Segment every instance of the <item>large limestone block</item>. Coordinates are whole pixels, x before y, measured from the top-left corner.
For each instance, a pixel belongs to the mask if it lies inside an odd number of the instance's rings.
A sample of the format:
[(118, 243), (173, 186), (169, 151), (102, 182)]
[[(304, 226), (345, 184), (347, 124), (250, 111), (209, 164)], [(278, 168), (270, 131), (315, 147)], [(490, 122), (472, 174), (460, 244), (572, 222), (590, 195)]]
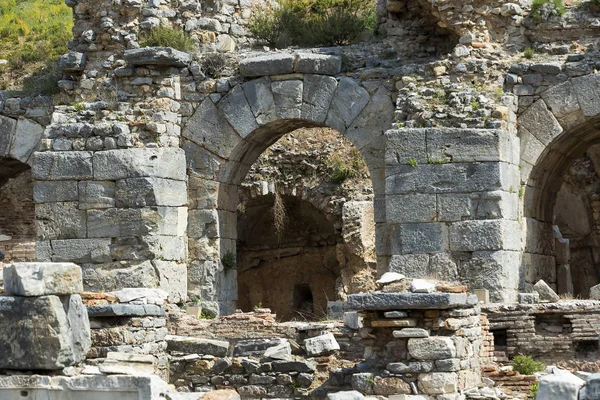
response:
[(408, 340), (407, 348), (411, 357), (420, 360), (438, 360), (452, 358), (456, 357), (456, 349), (454, 343), (450, 337), (435, 337), (421, 338), (412, 338)]
[(317, 54), (305, 52), (299, 52), (297, 55), (297, 60), (295, 66), (295, 71), (301, 73), (327, 75), (338, 75), (341, 71), (341, 57), (333, 55)]
[(169, 206), (173, 207), (182, 206), (187, 204), (187, 191), (185, 182), (167, 179), (146, 177), (142, 178), (134, 178), (117, 181), (115, 194), (117, 207), (134, 207), (157, 206)]
[(341, 132), (345, 132), (346, 130), (360, 113), (370, 100), (369, 93), (353, 79), (344, 77), (340, 80), (335, 92), (328, 114), (325, 124), (334, 128)]
[(477, 296), (464, 293), (375, 293), (371, 294), (354, 294), (348, 296), (347, 309), (363, 311), (374, 310), (380, 311), (387, 310), (433, 309), (436, 308), (441, 309), (467, 307), (476, 305), (478, 300)]
[(169, 47), (144, 47), (146, 48), (131, 49), (124, 51), (124, 59), (133, 65), (154, 65), (178, 67), (183, 67), (191, 63), (192, 59), (192, 55)]
[(16, 129), (17, 120), (0, 115), (0, 156), (6, 156), (9, 152), (10, 147), (13, 136)]
[(540, 294), (540, 300), (544, 301), (555, 302), (559, 301), (560, 298), (549, 285), (542, 280), (539, 280), (533, 287), (536, 292)]
[(249, 103), (246, 97), (242, 86), (238, 85), (231, 90), (229, 92), (219, 103), (219, 108), (224, 116), (241, 137), (246, 137), (256, 129), (259, 127), (256, 120)]
[(589, 75), (571, 79), (574, 91), (577, 96), (578, 102), (585, 116), (594, 116), (600, 113), (600, 102), (597, 101), (600, 97), (600, 76), (596, 75)]
[(97, 180), (115, 180), (139, 177), (153, 177), (171, 179), (182, 181), (186, 181), (186, 166), (185, 153), (182, 149), (174, 148), (137, 148), (133, 149), (126, 149), (102, 151), (94, 153), (93, 164), (94, 178)]
[(314, 121), (320, 123), (324, 123), (337, 86), (337, 80), (331, 76), (314, 75), (308, 74), (304, 76), (303, 93), (302, 119)]
[(6, 369), (49, 370), (59, 369), (76, 364), (83, 360), (91, 345), (89, 322), (87, 312), (79, 295), (74, 295), (62, 297), (51, 295), (38, 297), (20, 297), (6, 296), (0, 297), (0, 352), (0, 368)]
[(63, 295), (81, 293), (83, 290), (82, 272), (80, 266), (70, 263), (50, 263), (28, 262), (26, 263), (15, 263), (4, 266), (3, 274), (4, 280), (4, 290), (9, 293), (20, 296)]
[(93, 178), (92, 169), (92, 153), (84, 151), (71, 151), (69, 152), (37, 152), (33, 154), (32, 174), (32, 178), (36, 180), (84, 180)]
[(437, 372), (435, 373), (423, 374), (419, 376), (419, 383), (425, 393), (432, 395), (437, 394), (447, 394), (456, 393), (458, 390), (458, 376), (456, 373), (448, 372)]
[(27, 163), (30, 157), (36, 148), (44, 132), (44, 127), (26, 118), (23, 118), (18, 120), (14, 137), (10, 149), (10, 156), (24, 163)]
[(559, 374), (552, 374), (544, 376), (539, 379), (539, 382), (536, 400), (577, 400), (579, 391), (584, 382), (583, 380), (568, 372), (564, 371)]
[(519, 125), (536, 136), (539, 141), (545, 145), (547, 145), (563, 131), (562, 127), (556, 119), (543, 100), (538, 100), (523, 113), (519, 119)]
[(240, 61), (239, 66), (240, 74), (247, 77), (258, 76), (263, 76), (285, 74), (294, 72), (293, 71), (295, 59), (295, 55), (290, 53), (281, 53), (277, 54), (269, 54), (259, 55), (247, 58)]
[(453, 224), (450, 229), (450, 249), (454, 251), (478, 251), (511, 250), (518, 251), (521, 247), (521, 232), (519, 223), (517, 221), (495, 220), (482, 220), (478, 221), (464, 221)]
[(580, 400), (600, 400), (600, 374), (597, 373), (589, 375), (586, 379), (586, 383), (585, 387), (581, 390), (580, 395)]
[(267, 76), (244, 83), (242, 86), (245, 96), (254, 116), (256, 117), (256, 122), (261, 125), (271, 122), (277, 119), (275, 103), (273, 94), (271, 91), (271, 80)]

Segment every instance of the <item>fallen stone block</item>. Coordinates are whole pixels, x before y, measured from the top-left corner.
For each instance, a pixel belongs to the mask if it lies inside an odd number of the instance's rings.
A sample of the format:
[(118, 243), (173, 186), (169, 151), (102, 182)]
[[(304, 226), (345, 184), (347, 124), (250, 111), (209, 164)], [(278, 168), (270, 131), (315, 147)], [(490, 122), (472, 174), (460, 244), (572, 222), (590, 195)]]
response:
[(263, 355), (264, 357), (277, 360), (291, 360), (292, 357), (291, 346), (289, 342), (285, 341), (278, 345), (267, 349), (266, 350)]
[(559, 374), (551, 374), (543, 376), (539, 379), (538, 390), (536, 399), (541, 400), (577, 400), (579, 391), (585, 382), (585, 381), (566, 371)]
[(82, 272), (80, 267), (72, 263), (51, 263), (30, 262), (26, 263), (15, 263), (4, 266), (3, 274), (4, 280), (4, 290), (8, 293), (20, 296), (66, 295), (71, 294), (75, 294), (83, 292)]
[(543, 280), (539, 280), (533, 287), (535, 291), (539, 294), (541, 300), (543, 301), (556, 302), (560, 300), (560, 298)]
[(376, 282), (376, 284), (381, 285), (381, 286), (400, 281), (406, 277), (402, 274), (394, 272), (387, 272), (381, 276)]
[(84, 360), (87, 353), (91, 346), (90, 329), (88, 317), (86, 310), (79, 295), (73, 295), (60, 297), (52, 295), (35, 297), (0, 296), (0, 355), (0, 369), (55, 370), (74, 365)]
[(586, 382), (585, 387), (581, 389), (579, 400), (600, 400), (600, 374), (596, 373), (597, 374), (591, 374), (586, 377)]
[(436, 285), (433, 283), (425, 280), (419, 279), (414, 279), (411, 283), (411, 285), (410, 290), (415, 293), (431, 293), (435, 291), (435, 289)]
[(328, 333), (326, 334), (311, 338), (305, 340), (304, 343), (306, 351), (309, 356), (315, 356), (331, 352), (340, 349), (340, 347), (332, 333)]
[(167, 349), (169, 352), (173, 351), (190, 354), (197, 354), (212, 355), (218, 357), (225, 357), (227, 354), (229, 346), (229, 342), (209, 339), (190, 337), (172, 335), (168, 335), (164, 338), (167, 342)]
[(105, 361), (99, 367), (100, 372), (109, 374), (110, 373), (122, 373), (127, 375), (144, 374), (154, 374), (156, 371), (156, 358), (151, 355), (134, 354), (130, 353), (116, 352), (108, 352)]
[(519, 304), (535, 304), (539, 303), (540, 297), (539, 293), (535, 292), (533, 293), (519, 293), (518, 296), (518, 300)]
[(359, 316), (357, 312), (355, 311), (349, 311), (351, 312), (346, 312), (345, 311), (343, 321), (344, 319), (344, 326), (345, 326), (351, 329), (359, 329), (363, 327), (363, 318)]

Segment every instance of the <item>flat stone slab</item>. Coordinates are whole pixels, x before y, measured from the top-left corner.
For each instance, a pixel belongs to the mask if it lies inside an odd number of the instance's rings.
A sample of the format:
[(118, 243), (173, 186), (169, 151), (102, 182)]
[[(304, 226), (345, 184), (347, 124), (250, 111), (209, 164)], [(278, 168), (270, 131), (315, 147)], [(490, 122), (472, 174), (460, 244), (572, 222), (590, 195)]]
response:
[(190, 354), (197, 354), (212, 355), (218, 357), (224, 357), (227, 355), (229, 347), (229, 342), (209, 339), (172, 335), (168, 335), (164, 338), (167, 342), (167, 350)]
[(78, 265), (71, 263), (56, 263), (28, 262), (26, 263), (15, 263), (4, 266), (3, 272), (4, 284), (4, 290), (8, 293), (20, 296), (66, 295), (71, 294), (75, 294), (83, 292), (82, 270)]
[(294, 372), (309, 373), (314, 372), (316, 368), (314, 364), (307, 361), (274, 361), (272, 364), (274, 372)]
[(446, 309), (453, 308), (470, 307), (477, 304), (477, 297), (474, 295), (468, 295), (465, 293), (375, 293), (373, 294), (354, 294), (349, 296), (347, 304), (349, 309), (361, 311), (390, 310), (432, 309)]
[(305, 340), (304, 343), (306, 351), (309, 356), (315, 356), (341, 349), (333, 334), (331, 333), (326, 333), (326, 334), (310, 338)]
[(240, 75), (248, 77), (252, 77), (289, 74), (296, 73), (327, 75), (335, 76), (341, 72), (341, 57), (332, 55), (318, 54), (306, 52), (299, 52), (297, 53), (271, 53), (254, 55), (240, 61), (239, 65)]
[(146, 47), (144, 48), (125, 50), (124, 57), (127, 62), (133, 65), (153, 65), (179, 67), (183, 67), (191, 63), (192, 59), (192, 55), (169, 47)]
[(280, 338), (265, 339), (259, 338), (261, 339), (254, 339), (242, 340), (235, 345), (233, 356), (239, 356), (262, 355), (267, 349), (278, 346), (283, 343), (288, 341)]
[(87, 308), (89, 317), (93, 318), (104, 317), (149, 316), (164, 316), (164, 311), (160, 306), (147, 304), (143, 305), (117, 304), (110, 304), (108, 305), (103, 305), (91, 306)]

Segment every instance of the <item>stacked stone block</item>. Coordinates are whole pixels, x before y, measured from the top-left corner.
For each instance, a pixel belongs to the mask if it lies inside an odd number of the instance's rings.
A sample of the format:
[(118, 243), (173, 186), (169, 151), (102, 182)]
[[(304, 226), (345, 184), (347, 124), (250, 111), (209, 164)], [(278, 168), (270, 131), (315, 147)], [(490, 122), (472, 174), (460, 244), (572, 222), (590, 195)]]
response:
[(403, 129), (386, 132), (386, 210), (387, 224), (378, 236), (378, 254), (390, 254), (389, 270), (417, 278), (428, 277), (451, 281), (458, 280), (468, 284), (470, 289), (484, 288), (489, 290), (492, 301), (515, 301), (520, 281), (519, 271), (521, 243), (520, 226), (518, 220), (519, 157), (519, 141), (508, 132), (496, 130), (434, 129)]
[(5, 296), (0, 296), (0, 317), (2, 321), (0, 328), (0, 351), (3, 355), (0, 359), (0, 369), (19, 370), (57, 370), (83, 362), (91, 344), (89, 322), (87, 312), (79, 294), (83, 290), (81, 269), (77, 265), (69, 263), (15, 263), (5, 266), (3, 271)]
[(365, 357), (371, 363), (382, 368), (369, 373), (370, 379), (366, 379), (360, 374), (353, 375), (353, 388), (366, 394), (388, 395), (397, 394), (420, 394), (429, 399), (446, 399), (450, 396), (459, 396), (461, 390), (475, 386), (481, 381), (480, 358), (482, 330), (480, 324), (480, 310), (475, 305), (477, 300), (465, 293), (377, 293), (371, 294), (349, 296), (348, 307), (359, 310), (364, 319), (365, 328), (374, 339), (372, 344), (365, 352)]
[[(105, 291), (128, 287), (159, 287), (167, 291), (172, 302), (180, 302), (186, 299), (186, 250), (187, 208), (185, 162), (183, 150), (172, 148), (133, 148), (127, 149), (91, 151), (51, 151), (39, 152), (34, 155), (33, 177), (36, 181), (34, 190), (38, 238), (37, 255), (39, 260), (79, 262), (82, 266), (84, 283), (88, 290)], [(52, 132), (68, 129), (74, 125), (50, 126), (45, 135), (52, 136)]]

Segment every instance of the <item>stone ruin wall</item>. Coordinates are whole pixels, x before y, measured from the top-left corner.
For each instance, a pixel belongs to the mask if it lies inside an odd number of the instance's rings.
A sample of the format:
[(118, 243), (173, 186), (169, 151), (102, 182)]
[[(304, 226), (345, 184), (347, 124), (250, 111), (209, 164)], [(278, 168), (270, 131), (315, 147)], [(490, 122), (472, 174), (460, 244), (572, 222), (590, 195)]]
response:
[[(176, 60), (168, 67), (154, 65), (151, 54), (141, 58), (123, 55), (125, 50), (134, 50), (140, 32), (163, 18), (210, 39), (202, 51), (218, 50), (210, 44), (224, 42), (228, 34), (242, 49), (248, 43), (238, 27), (243, 27), (249, 5), (219, 5), (219, 12), (185, 3), (152, 2), (147, 5), (136, 1), (121, 5), (72, 3), (76, 20), (74, 50), (85, 53), (86, 60), (75, 54), (64, 63), (63, 96), (77, 105), (49, 107), (26, 99), (4, 99), (3, 114), (48, 125), (38, 146), (37, 160), (27, 158), (43, 196), (37, 199), (38, 259), (82, 263), (87, 287), (94, 290), (111, 290), (123, 286), (161, 287), (169, 291), (173, 302), (182, 302), (189, 293), (232, 309), (237, 291), (234, 274), (225, 274), (219, 259), (229, 251), (235, 251), (235, 202), (231, 196), (255, 155), (242, 160), (233, 144), (255, 127), (266, 127), (240, 146), (256, 143), (253, 151), (259, 152), (281, 134), (316, 122), (286, 123), (287, 116), (304, 116), (300, 102), (289, 110), (283, 101), (278, 112), (266, 119), (230, 114), (233, 106), (263, 107), (248, 100), (250, 88), (269, 89), (277, 103), (292, 94), (307, 93), (311, 80), (284, 66), (292, 56), (283, 54), (268, 61), (245, 62), (246, 51), (226, 53), (243, 61), (238, 74), (234, 65), (217, 80), (203, 72), (202, 58), (186, 67)], [(596, 111), (592, 106), (595, 91), (594, 24), (584, 25), (586, 9), (567, 14), (561, 29), (580, 40), (576, 46), (548, 43), (556, 23), (531, 24), (527, 9), (504, 4), (449, 5), (426, 8), (421, 24), (452, 30), (433, 35), (452, 35), (459, 40), (451, 56), (430, 62), (417, 61), (424, 47), (415, 48), (408, 60), (377, 58), (376, 64), (363, 59), (402, 37), (429, 45), (412, 34), (387, 38), (370, 49), (349, 48), (325, 50), (348, 58), (354, 73), (331, 72), (341, 90), (354, 91), (362, 106), (342, 125), (331, 119), (315, 123), (335, 126), (359, 148), (370, 170), (374, 193), (378, 273), (393, 270), (416, 276), (434, 276), (492, 290), (492, 300), (515, 301), (517, 293), (541, 277), (557, 290), (557, 267), (568, 264), (568, 260), (557, 261), (551, 218), (540, 214), (537, 184), (534, 168), (553, 137), (591, 123)], [(501, 45), (518, 48), (540, 32), (546, 35), (536, 47), (553, 61), (516, 62), (516, 58), (502, 57)], [(409, 23), (417, 7), (410, 2), (389, 2), (385, 11), (379, 6), (381, 22), (390, 31)], [(210, 138), (213, 148), (197, 144), (212, 126), (227, 134)], [(171, 165), (159, 172), (139, 160), (146, 158)], [(60, 169), (59, 159), (77, 165), (77, 173)], [(546, 162), (562, 158), (550, 148)], [(589, 54), (560, 55), (560, 53), (588, 49)], [(177, 200), (164, 198), (166, 192), (179, 194)], [(483, 23), (472, 25), (473, 10)], [(581, 88), (581, 97), (568, 91), (575, 86)], [(201, 124), (215, 117), (208, 130)], [(542, 173), (548, 167), (541, 165), (535, 173)]]

